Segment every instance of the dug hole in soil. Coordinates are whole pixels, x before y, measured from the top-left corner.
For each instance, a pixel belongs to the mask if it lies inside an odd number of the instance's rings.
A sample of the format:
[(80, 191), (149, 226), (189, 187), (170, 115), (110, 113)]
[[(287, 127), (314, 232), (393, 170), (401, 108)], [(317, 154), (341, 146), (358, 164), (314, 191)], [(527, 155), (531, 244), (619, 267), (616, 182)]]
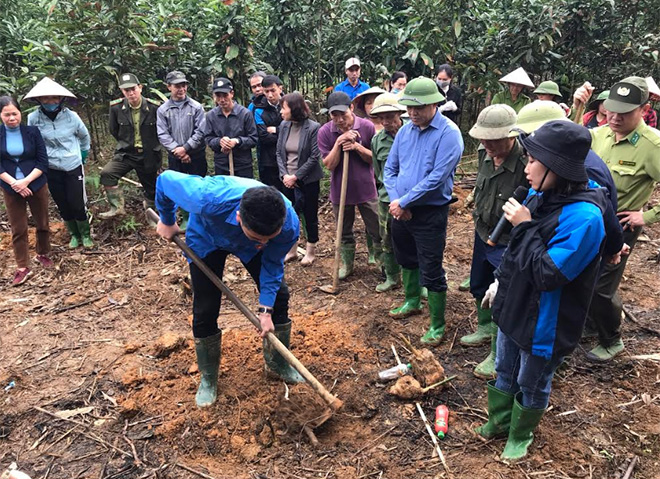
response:
[[(355, 274), (340, 284), (340, 294), (331, 297), (317, 288), (330, 282), (335, 228), (328, 203), (322, 204), (319, 259), (309, 268), (287, 263), (285, 275), (291, 291), (290, 315), (293, 320), (292, 351), (321, 383), (344, 402), (344, 407), (314, 431), (319, 445), (313, 446), (302, 428), (323, 413), (324, 404), (308, 385), (286, 386), (264, 374), (260, 338), (233, 305), (224, 300), (219, 322), (224, 331), (218, 401), (210, 409), (198, 410), (193, 402), (199, 379), (191, 333), (191, 300), (187, 264), (176, 247), (158, 238), (147, 225), (135, 201), (129, 209), (142, 224), (137, 230), (121, 229), (121, 220), (93, 221), (96, 249), (68, 251), (66, 229), (52, 217), (55, 269), (36, 268), (28, 283), (15, 289), (7, 286), (15, 267), (6, 217), (1, 217), (0, 285), (0, 473), (13, 461), (34, 479), (95, 478), (326, 478), (330, 479), (451, 477), (434, 454), (434, 448), (412, 400), (401, 400), (388, 394), (389, 385), (377, 382), (377, 372), (395, 366), (392, 343), (405, 363), (410, 357), (398, 334), (405, 334), (417, 348), (428, 321), (426, 314), (399, 321), (388, 318), (387, 311), (403, 299), (402, 289), (379, 295), (373, 289), (381, 280), (380, 272), (368, 263), (362, 222), (356, 221), (357, 251)], [(631, 478), (660, 478), (660, 362), (635, 357), (660, 351), (658, 315), (660, 300), (658, 252), (660, 225), (648, 227), (629, 261), (621, 288), (622, 299), (637, 321), (623, 321), (626, 352), (607, 365), (591, 365), (583, 357), (594, 341), (583, 342), (554, 378), (550, 409), (541, 422), (527, 460), (512, 466), (498, 460), (505, 440), (482, 441), (472, 431), (487, 415), (485, 382), (471, 375), (474, 366), (488, 355), (489, 345), (464, 349), (457, 340), (476, 328), (473, 298), (456, 287), (469, 273), (473, 233), (470, 212), (462, 206), (468, 191), (456, 188), (460, 201), (451, 207), (445, 261), (449, 286), (446, 337), (433, 352), (447, 374), (458, 378), (425, 394), (420, 403), (432, 422), (436, 405), (445, 404), (450, 408), (449, 433), (440, 443), (452, 478), (621, 478), (637, 456)], [(239, 262), (231, 259), (223, 279), (250, 307), (256, 307), (257, 289)]]

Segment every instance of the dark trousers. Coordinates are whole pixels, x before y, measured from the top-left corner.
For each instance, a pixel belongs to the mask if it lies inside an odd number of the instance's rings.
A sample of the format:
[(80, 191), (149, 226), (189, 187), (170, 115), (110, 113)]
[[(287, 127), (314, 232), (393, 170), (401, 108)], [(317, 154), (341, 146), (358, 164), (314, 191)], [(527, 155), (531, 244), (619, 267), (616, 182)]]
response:
[(145, 157), (144, 153), (134, 154), (123, 153), (115, 155), (111, 161), (107, 163), (101, 172), (101, 184), (105, 186), (112, 187), (117, 186), (120, 179), (134, 169), (143, 187), (144, 198), (150, 201), (155, 201), (156, 180), (160, 166), (160, 162), (153, 168), (145, 168)]
[(278, 191), (284, 192), (285, 188), (280, 178), (278, 166), (267, 166), (259, 165), (259, 181), (269, 186), (272, 186), (278, 189)]
[(506, 247), (507, 246), (499, 245), (492, 247), (485, 243), (475, 231), (475, 235), (470, 276), (470, 292), (477, 300), (483, 298), (489, 286), (494, 280), (494, 272), (499, 266)]
[(205, 150), (189, 153), (191, 159), (191, 163), (183, 163), (180, 159), (173, 155), (168, 153), (168, 169), (175, 171), (193, 175), (197, 175), (202, 177), (206, 176), (208, 170), (205, 153)]
[[(221, 292), (194, 263), (190, 263), (190, 269), (193, 291), (193, 334), (195, 338), (204, 338), (218, 333), (217, 320), (221, 303)], [(289, 290), (283, 278), (280, 288), (277, 293), (273, 309), (272, 319), (274, 324), (285, 324), (289, 322), (288, 312)], [(226, 259), (230, 252), (223, 250), (216, 250), (203, 258), (204, 262), (218, 277), (222, 278)], [(255, 282), (259, 290), (262, 253), (258, 253), (249, 263), (242, 263)]]
[(437, 292), (442, 292), (447, 290), (446, 276), (443, 267), (443, 256), (445, 247), (449, 205), (438, 206), (420, 206), (411, 208), (412, 219), (408, 221), (392, 220), (392, 236), (395, 255), (398, 264), (407, 269), (415, 269), (419, 268), (421, 276), (421, 284), (430, 291)]
[(308, 184), (303, 184), (294, 188), (288, 188), (284, 187), (283, 193), (292, 203), (296, 212), (303, 215), (306, 224), (307, 240), (310, 243), (317, 243), (319, 239), (318, 212), (318, 208), (320, 189), (320, 182), (316, 181)]
[(49, 168), (48, 173), (48, 186), (51, 195), (57, 206), (61, 216), (64, 221), (87, 221), (85, 205), (86, 199), (85, 195), (83, 166), (82, 165), (70, 171), (57, 170)]
[(36, 223), (36, 252), (40, 255), (48, 254), (51, 250), (48, 212), (49, 194), (47, 184), (26, 198), (14, 192), (9, 192), (3, 189), (4, 200), (12, 233), (12, 244), (16, 263), (19, 269), (29, 267), (29, 250), (27, 205), (29, 205), (33, 218)]
[[(599, 336), (599, 342), (602, 346), (609, 347), (621, 338), (620, 326), (623, 305), (620, 297), (617, 292), (629, 256), (623, 256), (621, 262), (617, 265), (606, 264), (602, 270), (596, 286), (588, 314), (588, 318), (595, 326)], [(628, 244), (632, 251), (643, 228), (639, 227), (632, 230), (624, 230), (623, 235), (624, 243)]]

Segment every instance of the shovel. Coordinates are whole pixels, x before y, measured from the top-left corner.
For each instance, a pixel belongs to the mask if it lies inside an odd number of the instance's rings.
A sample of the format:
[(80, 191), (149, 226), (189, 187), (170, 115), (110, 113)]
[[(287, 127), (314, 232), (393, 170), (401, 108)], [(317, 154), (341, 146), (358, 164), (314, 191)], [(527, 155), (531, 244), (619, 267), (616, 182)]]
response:
[[(324, 416), (326, 421), (336, 411), (342, 407), (343, 402), (328, 391), (307, 369), (279, 340), (271, 331), (265, 337), (270, 343), (284, 358), (292, 367), (297, 370), (331, 409)], [(243, 315), (259, 330), (261, 330), (261, 325), (258, 318), (221, 280), (191, 249), (177, 234), (171, 239), (214, 284), (226, 297), (230, 299)], [(157, 223), (160, 219), (153, 209), (148, 209), (146, 215), (149, 218)]]
[(333, 266), (333, 271), (332, 284), (321, 286), (319, 289), (324, 292), (330, 294), (336, 294), (340, 291), (338, 287), (339, 277), (341, 241), (343, 226), (344, 213), (346, 198), (348, 176), (349, 156), (349, 151), (344, 151), (343, 158), (342, 181), (341, 185), (339, 210), (337, 224), (335, 246), (335, 256)]

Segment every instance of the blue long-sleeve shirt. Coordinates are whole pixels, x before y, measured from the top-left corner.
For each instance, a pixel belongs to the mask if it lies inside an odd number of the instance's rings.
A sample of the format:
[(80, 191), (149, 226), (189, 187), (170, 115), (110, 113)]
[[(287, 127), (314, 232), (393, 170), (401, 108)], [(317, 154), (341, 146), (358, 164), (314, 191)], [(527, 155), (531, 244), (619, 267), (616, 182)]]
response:
[(396, 136), (385, 165), (384, 174), (384, 183), (391, 201), (399, 200), (399, 205), (402, 209), (424, 205), (443, 205), (450, 202), (453, 186), (454, 172), (460, 160), (464, 145), (460, 131), (454, 123), (446, 118), (438, 111), (428, 126), (422, 130), (411, 122), (404, 125)]
[(290, 202), (282, 194), (287, 210), (286, 218), (280, 233), (264, 246), (245, 237), (237, 218), (241, 198), (246, 189), (265, 186), (256, 180), (227, 176), (201, 177), (168, 170), (158, 176), (156, 187), (156, 204), (162, 222), (167, 225), (174, 225), (176, 208), (180, 207), (191, 214), (186, 232), (186, 243), (202, 259), (215, 250), (225, 250), (237, 256), (242, 262), (247, 263), (261, 251), (263, 252), (260, 279), (260, 304), (272, 307), (284, 275), (284, 257), (298, 239), (299, 233), (299, 220)]

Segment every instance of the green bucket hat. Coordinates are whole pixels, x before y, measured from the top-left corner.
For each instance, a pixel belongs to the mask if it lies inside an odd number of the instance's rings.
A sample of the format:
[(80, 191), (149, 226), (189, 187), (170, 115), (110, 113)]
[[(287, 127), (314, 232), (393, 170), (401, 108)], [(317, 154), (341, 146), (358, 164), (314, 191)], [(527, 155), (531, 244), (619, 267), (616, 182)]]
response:
[(594, 110), (597, 109), (598, 105), (609, 97), (610, 90), (606, 90), (602, 92), (597, 96), (597, 97), (590, 102), (589, 107), (590, 110)]
[(550, 81), (545, 81), (540, 83), (533, 93), (538, 94), (549, 94), (557, 96), (563, 98), (559, 90), (557, 83)]
[(604, 101), (604, 105), (607, 110), (614, 113), (627, 113), (632, 111), (648, 101), (649, 95), (648, 84), (644, 78), (632, 76), (626, 78), (612, 86), (608, 98)]
[(521, 130), (528, 135), (547, 122), (555, 120), (570, 121), (566, 116), (565, 112), (557, 103), (550, 101), (537, 100), (525, 106), (518, 112), (517, 122), (510, 132), (509, 137), (516, 137), (521, 133), (516, 130)]
[(481, 140), (497, 140), (507, 138), (511, 129), (516, 126), (517, 116), (515, 110), (509, 106), (504, 104), (495, 104), (487, 107), (483, 110), (479, 114), (475, 125), (470, 129), (469, 134), (473, 138)]
[(435, 104), (439, 103), (445, 100), (445, 97), (439, 92), (436, 84), (432, 79), (424, 77), (419, 77), (412, 80), (407, 84), (401, 97), (399, 103), (406, 106), (421, 106)]

